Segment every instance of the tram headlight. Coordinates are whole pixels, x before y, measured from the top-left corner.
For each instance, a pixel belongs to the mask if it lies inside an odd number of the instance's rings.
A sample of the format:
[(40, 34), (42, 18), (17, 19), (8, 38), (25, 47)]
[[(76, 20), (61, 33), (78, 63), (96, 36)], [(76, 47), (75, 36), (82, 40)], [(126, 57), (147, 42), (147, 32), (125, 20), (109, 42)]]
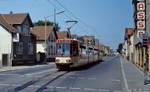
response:
[(56, 58), (56, 62), (59, 62), (61, 60), (57, 59)]
[(72, 61), (69, 59), (65, 61), (68, 63)]

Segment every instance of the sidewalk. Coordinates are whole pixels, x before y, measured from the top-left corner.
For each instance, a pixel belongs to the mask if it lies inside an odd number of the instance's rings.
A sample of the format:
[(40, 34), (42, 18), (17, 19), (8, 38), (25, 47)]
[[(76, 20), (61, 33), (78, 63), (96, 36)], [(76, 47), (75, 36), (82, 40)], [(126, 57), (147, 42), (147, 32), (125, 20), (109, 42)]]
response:
[(47, 64), (43, 64), (31, 65), (17, 66), (9, 66), (11, 67), (7, 66), (9, 67), (4, 67), (0, 68), (0, 72), (2, 72), (12, 70), (16, 70), (23, 69), (34, 68), (47, 66), (55, 64), (54, 62), (51, 62)]
[(150, 92), (150, 84), (146, 85), (144, 85), (144, 73), (133, 64), (125, 59), (121, 57), (121, 60), (125, 76), (125, 78), (128, 88), (131, 92)]

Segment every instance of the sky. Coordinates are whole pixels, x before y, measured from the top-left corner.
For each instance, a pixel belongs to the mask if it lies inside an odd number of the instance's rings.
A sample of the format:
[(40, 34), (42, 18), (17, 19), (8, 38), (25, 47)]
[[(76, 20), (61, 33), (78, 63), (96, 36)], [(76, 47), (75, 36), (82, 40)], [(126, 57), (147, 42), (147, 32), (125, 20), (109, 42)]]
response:
[[(7, 14), (11, 12), (9, 11), (13, 11), (13, 13), (29, 13), (32, 19), (32, 22), (35, 22), (39, 20), (44, 20), (44, 17), (55, 14), (54, 13), (54, 7), (56, 10), (56, 12), (64, 11), (64, 13), (56, 15), (56, 22), (59, 23), (59, 27), (60, 25), (62, 31), (67, 29), (67, 28), (73, 24), (70, 23), (66, 23), (66, 21), (70, 20), (74, 20), (78, 21), (78, 23), (72, 27), (71, 32), (72, 34), (76, 34), (81, 36), (84, 35), (88, 35), (95, 36), (102, 43), (106, 45), (111, 47), (113, 49), (117, 49), (119, 43), (123, 43), (124, 37), (125, 28), (128, 28), (133, 27), (133, 11), (132, 0), (0, 0), (0, 13), (3, 14)], [(54, 22), (54, 17), (52, 16), (47, 19)], [(60, 6), (59, 2), (60, 3), (62, 4)]]

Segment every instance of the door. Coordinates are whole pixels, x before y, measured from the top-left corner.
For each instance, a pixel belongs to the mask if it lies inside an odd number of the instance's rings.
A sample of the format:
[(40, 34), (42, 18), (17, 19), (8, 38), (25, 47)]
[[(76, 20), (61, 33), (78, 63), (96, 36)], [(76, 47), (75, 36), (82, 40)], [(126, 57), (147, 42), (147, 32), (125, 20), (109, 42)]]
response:
[(2, 66), (7, 66), (8, 64), (8, 54), (2, 54)]

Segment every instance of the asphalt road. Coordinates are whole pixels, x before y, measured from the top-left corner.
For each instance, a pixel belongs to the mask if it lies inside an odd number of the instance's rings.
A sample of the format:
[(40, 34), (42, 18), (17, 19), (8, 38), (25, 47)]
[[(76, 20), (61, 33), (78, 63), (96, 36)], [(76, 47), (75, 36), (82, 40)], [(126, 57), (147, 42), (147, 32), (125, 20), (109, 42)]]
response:
[(48, 66), (40, 67), (29, 69), (24, 69), (13, 71), (0, 72), (0, 92), (123, 92), (124, 85), (122, 77), (120, 59), (117, 57), (106, 57), (104, 60), (104, 62), (96, 64), (91, 67), (87, 67), (78, 69), (73, 69), (73, 70), (69, 72), (65, 71), (57, 71), (56, 66), (53, 64)]

